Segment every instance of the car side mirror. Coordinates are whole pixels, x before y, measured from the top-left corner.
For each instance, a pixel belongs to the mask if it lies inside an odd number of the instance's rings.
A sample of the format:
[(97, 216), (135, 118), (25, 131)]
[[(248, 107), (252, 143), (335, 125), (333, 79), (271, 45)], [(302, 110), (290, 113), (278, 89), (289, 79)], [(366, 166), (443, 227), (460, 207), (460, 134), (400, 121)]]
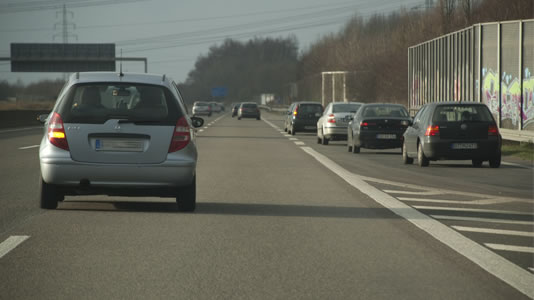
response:
[(204, 119), (203, 119), (199, 117), (191, 117), (191, 119), (193, 127), (197, 128), (202, 126), (204, 123)]
[(48, 118), (49, 114), (42, 114), (38, 116), (37, 119), (40, 122), (44, 124)]

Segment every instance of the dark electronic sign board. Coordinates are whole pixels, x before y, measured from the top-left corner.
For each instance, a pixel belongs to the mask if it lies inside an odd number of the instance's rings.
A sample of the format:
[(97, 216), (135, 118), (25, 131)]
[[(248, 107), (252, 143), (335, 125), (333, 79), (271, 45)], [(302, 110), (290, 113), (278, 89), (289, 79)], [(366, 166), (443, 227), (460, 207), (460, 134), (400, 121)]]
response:
[(11, 72), (74, 72), (97, 71), (115, 71), (115, 44), (82, 44), (78, 43), (74, 44), (44, 43), (11, 43)]

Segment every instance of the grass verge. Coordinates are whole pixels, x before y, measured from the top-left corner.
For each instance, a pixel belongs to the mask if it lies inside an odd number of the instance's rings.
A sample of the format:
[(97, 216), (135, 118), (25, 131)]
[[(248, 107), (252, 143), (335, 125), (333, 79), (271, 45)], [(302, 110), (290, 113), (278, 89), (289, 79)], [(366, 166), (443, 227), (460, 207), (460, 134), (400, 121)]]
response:
[(505, 140), (502, 144), (502, 148), (501, 150), (503, 156), (510, 156), (515, 157), (532, 162), (534, 162), (534, 143), (530, 143), (510, 141)]

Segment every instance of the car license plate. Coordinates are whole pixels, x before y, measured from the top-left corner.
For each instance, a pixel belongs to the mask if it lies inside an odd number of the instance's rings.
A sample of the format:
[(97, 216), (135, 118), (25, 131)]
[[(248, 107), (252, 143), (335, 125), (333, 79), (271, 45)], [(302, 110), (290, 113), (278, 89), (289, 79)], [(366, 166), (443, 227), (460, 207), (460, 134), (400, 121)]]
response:
[(113, 151), (134, 152), (143, 152), (144, 144), (142, 140), (120, 139), (95, 139), (95, 150), (100, 151)]
[(396, 139), (396, 135), (394, 134), (377, 134), (377, 139)]
[(477, 143), (453, 143), (451, 147), (453, 148), (451, 149), (477, 149), (478, 147)]
[(309, 129), (307, 130), (316, 129), (316, 126), (304, 126), (304, 129)]

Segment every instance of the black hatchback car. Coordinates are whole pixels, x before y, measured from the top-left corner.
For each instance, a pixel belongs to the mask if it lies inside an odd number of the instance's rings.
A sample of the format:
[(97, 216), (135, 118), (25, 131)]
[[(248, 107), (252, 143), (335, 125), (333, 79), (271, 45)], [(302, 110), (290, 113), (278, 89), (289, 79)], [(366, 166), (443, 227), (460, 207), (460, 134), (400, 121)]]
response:
[(295, 135), (297, 131), (304, 132), (316, 132), (317, 128), (317, 123), (323, 112), (323, 107), (320, 103), (316, 102), (294, 102), (290, 107), (287, 112), (286, 118), (284, 126), (284, 130), (290, 134)]
[(413, 123), (406, 131), (404, 135), (403, 152), (403, 163), (408, 164), (413, 163), (414, 158), (417, 157), (419, 166), (429, 166), (429, 161), (444, 160), (472, 160), (473, 167), (481, 167), (484, 161), (489, 161), (490, 168), (498, 168), (501, 163), (501, 147), (502, 139), (495, 121), (487, 106), (481, 103), (467, 102), (443, 102), (426, 104), (420, 109), (414, 118)]
[(360, 148), (377, 149), (385, 149), (400, 148), (402, 144), (402, 135), (411, 122), (411, 119), (408, 112), (404, 106), (398, 104), (378, 103), (372, 104), (365, 104), (361, 106), (348, 126), (347, 146), (349, 152), (360, 153)]

